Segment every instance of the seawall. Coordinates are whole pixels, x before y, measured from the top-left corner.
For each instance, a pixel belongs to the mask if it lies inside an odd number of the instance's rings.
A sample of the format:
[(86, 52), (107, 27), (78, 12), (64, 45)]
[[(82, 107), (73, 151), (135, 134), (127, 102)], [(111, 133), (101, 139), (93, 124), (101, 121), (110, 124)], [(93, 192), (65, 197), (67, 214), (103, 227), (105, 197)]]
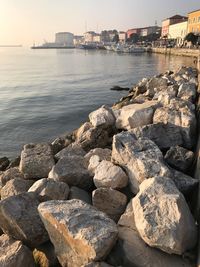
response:
[(151, 52), (154, 53), (156, 53), (168, 55), (183, 56), (194, 57), (198, 57), (199, 53), (199, 50), (197, 49), (188, 49), (172, 48), (152, 48)]

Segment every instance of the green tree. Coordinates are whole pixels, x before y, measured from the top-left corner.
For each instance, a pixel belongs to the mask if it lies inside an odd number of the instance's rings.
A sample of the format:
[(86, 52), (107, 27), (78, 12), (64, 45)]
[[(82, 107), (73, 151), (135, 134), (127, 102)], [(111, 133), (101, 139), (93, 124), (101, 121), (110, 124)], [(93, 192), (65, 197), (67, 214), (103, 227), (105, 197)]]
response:
[(119, 41), (119, 35), (117, 34), (116, 33), (112, 41), (116, 43), (120, 42)]
[(196, 44), (198, 40), (198, 35), (197, 37), (194, 33), (190, 32), (190, 34), (189, 32), (185, 38), (185, 40), (192, 43), (192, 45), (195, 45)]

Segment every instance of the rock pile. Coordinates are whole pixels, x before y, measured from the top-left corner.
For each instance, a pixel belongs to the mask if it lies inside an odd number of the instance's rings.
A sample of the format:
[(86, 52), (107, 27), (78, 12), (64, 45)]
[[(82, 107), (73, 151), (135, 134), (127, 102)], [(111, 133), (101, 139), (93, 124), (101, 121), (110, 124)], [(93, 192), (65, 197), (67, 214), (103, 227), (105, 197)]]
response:
[(196, 100), (198, 96), (197, 87), (197, 69), (182, 67), (175, 73), (169, 72), (149, 79), (145, 78), (130, 90), (129, 94), (111, 108), (104, 106), (89, 114), (89, 121), (72, 133), (56, 139), (52, 144), (26, 144), (19, 159), (12, 163), (5, 157), (0, 159), (0, 187), (1, 191), (0, 212), (0, 227), (1, 231), (0, 242), (0, 265), (4, 267), (36, 266), (100, 267), (119, 266), (128, 267), (193, 267), (195, 260), (195, 248), (197, 244), (197, 223), (193, 215), (193, 204), (197, 195), (195, 190), (199, 183), (193, 176), (197, 138)]

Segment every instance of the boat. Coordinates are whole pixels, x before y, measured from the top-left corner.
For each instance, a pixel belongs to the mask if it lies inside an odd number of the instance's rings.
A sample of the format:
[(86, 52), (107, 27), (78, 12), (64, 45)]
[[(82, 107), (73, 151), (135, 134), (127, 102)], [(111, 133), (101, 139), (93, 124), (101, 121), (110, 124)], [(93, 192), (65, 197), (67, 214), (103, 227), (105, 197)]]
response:
[(145, 48), (137, 46), (132, 46), (130, 47), (129, 48), (129, 53), (144, 53), (145, 52)]

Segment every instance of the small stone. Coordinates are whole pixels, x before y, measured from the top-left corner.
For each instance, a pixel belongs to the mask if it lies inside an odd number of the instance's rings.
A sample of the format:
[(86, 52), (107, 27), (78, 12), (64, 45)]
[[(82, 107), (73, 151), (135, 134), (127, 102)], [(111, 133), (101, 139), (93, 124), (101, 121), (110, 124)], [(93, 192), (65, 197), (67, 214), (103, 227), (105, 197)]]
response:
[(25, 178), (30, 179), (38, 179), (42, 178), (47, 177), (49, 172), (55, 164), (52, 151), (50, 145), (49, 145), (45, 143), (43, 144), (31, 144), (25, 145), (21, 155), (20, 167), (19, 168), (22, 173), (24, 173)]
[(95, 173), (96, 168), (98, 167), (101, 162), (101, 158), (97, 155), (95, 155), (91, 157), (89, 162), (88, 169), (90, 171), (91, 175), (94, 175)]
[(8, 169), (16, 167), (20, 167), (19, 166), (21, 158), (19, 155), (18, 157), (17, 157), (10, 161), (10, 163), (8, 167), (6, 168)]
[(94, 181), (94, 183), (97, 188), (104, 187), (109, 187), (113, 189), (118, 189), (126, 187), (128, 183), (128, 178), (126, 174), (120, 167), (113, 164), (112, 162), (103, 160), (97, 167), (95, 170), (95, 175), (93, 179)]
[(13, 168), (11, 168), (7, 170), (1, 174), (0, 175), (0, 182), (3, 187), (8, 181), (9, 181), (13, 179), (24, 179), (24, 177), (23, 172), (22, 174), (19, 170), (19, 168), (15, 167)]
[(88, 163), (89, 165), (90, 158), (95, 155), (99, 156), (100, 160), (103, 161), (101, 160), (106, 160), (110, 161), (111, 159), (111, 155), (112, 151), (110, 149), (106, 148), (104, 149), (100, 148), (97, 148), (90, 150), (84, 157)]
[(83, 266), (93, 261), (97, 262), (103, 260), (109, 253), (116, 241), (118, 232), (116, 225), (113, 221), (103, 213), (91, 206), (79, 200), (72, 200), (68, 201), (49, 201), (40, 204), (38, 208), (40, 215), (49, 234), (51, 240), (55, 248), (56, 254), (61, 265), (70, 267), (79, 266)]
[(70, 189), (69, 195), (68, 199), (70, 200), (72, 199), (76, 199), (84, 201), (85, 203), (92, 204), (92, 200), (91, 197), (88, 192), (84, 190), (74, 186), (73, 185)]
[(54, 181), (53, 179), (48, 179), (44, 178), (37, 181), (32, 185), (28, 191), (29, 192), (33, 192), (37, 194), (38, 196), (40, 201), (57, 200), (66, 200), (68, 197), (69, 192), (69, 188), (67, 184), (66, 183)]
[(116, 190), (109, 188), (99, 188), (92, 192), (92, 198), (93, 206), (94, 206), (101, 211), (102, 211), (108, 215), (109, 217), (115, 221), (118, 221), (121, 215), (124, 211), (126, 207), (127, 201), (127, 196), (122, 193)]
[(113, 110), (106, 106), (102, 106), (102, 107), (91, 113), (89, 115), (90, 122), (93, 126), (94, 127), (102, 126), (106, 128), (110, 126), (114, 125), (115, 121), (115, 117), (112, 111)]

